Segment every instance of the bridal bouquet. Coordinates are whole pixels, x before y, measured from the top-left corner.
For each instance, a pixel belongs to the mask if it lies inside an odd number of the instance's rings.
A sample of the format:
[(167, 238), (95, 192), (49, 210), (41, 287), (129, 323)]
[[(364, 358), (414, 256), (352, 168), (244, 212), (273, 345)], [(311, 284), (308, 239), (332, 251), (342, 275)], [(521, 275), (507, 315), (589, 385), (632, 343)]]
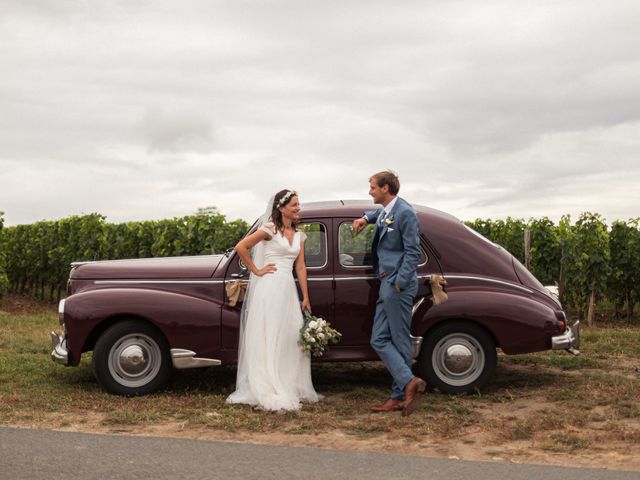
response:
[(326, 322), (324, 319), (313, 316), (306, 311), (304, 313), (304, 323), (300, 330), (299, 345), (303, 351), (309, 351), (313, 357), (317, 357), (322, 356), (329, 343), (336, 344), (339, 340), (342, 334), (330, 327), (330, 323)]

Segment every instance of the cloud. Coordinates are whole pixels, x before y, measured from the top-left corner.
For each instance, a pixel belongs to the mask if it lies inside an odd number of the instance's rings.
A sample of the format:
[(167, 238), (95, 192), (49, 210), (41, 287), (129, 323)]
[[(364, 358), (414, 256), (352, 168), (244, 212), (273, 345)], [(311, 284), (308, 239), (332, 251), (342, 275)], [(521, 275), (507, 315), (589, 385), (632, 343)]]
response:
[(201, 154), (212, 153), (214, 145), (211, 120), (202, 112), (170, 111), (160, 108), (150, 108), (146, 113), (142, 121), (142, 131), (149, 143), (149, 153), (158, 153), (196, 152)]
[(640, 11), (637, 1), (620, 0), (606, 7), (595, 1), (516, 3), (507, 0), (434, 2), (410, 1), (399, 6), (383, 1), (337, 2), (269, 1), (265, 2), (153, 1), (121, 2), (4, 2), (0, 25), (0, 100), (4, 109), (0, 121), (0, 204), (8, 224), (65, 216), (80, 211), (100, 211), (114, 221), (186, 214), (211, 204), (233, 217), (256, 217), (271, 194), (285, 186), (299, 190), (302, 202), (334, 198), (367, 198), (369, 174), (389, 167), (401, 174), (402, 194), (414, 202), (435, 206), (461, 217), (556, 215), (588, 209), (600, 211), (608, 218), (637, 216), (637, 163), (640, 105), (639, 31), (635, 21)]

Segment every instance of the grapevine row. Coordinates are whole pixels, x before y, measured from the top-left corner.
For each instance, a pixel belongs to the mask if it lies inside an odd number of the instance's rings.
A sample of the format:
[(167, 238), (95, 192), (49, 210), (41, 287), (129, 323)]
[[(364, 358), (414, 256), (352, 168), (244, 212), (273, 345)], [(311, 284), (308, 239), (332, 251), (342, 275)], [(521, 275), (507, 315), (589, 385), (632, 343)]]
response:
[(545, 285), (558, 285), (563, 306), (592, 323), (596, 305), (605, 301), (613, 305), (617, 317), (626, 317), (629, 321), (633, 314), (635, 305), (640, 302), (640, 231), (638, 218), (625, 221), (614, 221), (610, 228), (598, 213), (585, 212), (581, 214), (574, 224), (567, 214), (556, 224), (546, 217), (526, 222), (522, 219), (490, 220), (477, 219), (466, 224), (492, 241), (502, 246), (524, 264), (526, 255), (524, 237), (527, 230), (530, 237), (529, 269)]
[(32, 224), (7, 227), (0, 232), (0, 259), (4, 257), (4, 269), (8, 278), (8, 288), (9, 292), (32, 295), (46, 301), (55, 301), (61, 297), (65, 289), (71, 261), (81, 261), (210, 254), (221, 253), (235, 245), (250, 226), (242, 220), (227, 222), (225, 216), (212, 209), (204, 209), (200, 214), (156, 221), (144, 221), (115, 224), (106, 222), (104, 216), (96, 213), (65, 218), (55, 221), (40, 221)]
[[(63, 294), (69, 272), (69, 264), (73, 261), (194, 255), (220, 253), (233, 246), (248, 229), (249, 225), (243, 220), (228, 222), (225, 216), (209, 207), (191, 216), (155, 221), (130, 222), (117, 224), (107, 223), (104, 216), (96, 213), (3, 228), (2, 215), (0, 211), (0, 295), (5, 291), (34, 295), (44, 300), (54, 301)], [(502, 246), (528, 267), (544, 285), (558, 285), (563, 305), (582, 317), (591, 320), (596, 305), (603, 300), (614, 306), (617, 316), (631, 319), (636, 304), (640, 302), (640, 219), (613, 222), (609, 227), (599, 214), (584, 212), (574, 224), (569, 216), (563, 216), (557, 224), (546, 217), (528, 220), (508, 218), (503, 220), (477, 219), (466, 224), (492, 241)]]

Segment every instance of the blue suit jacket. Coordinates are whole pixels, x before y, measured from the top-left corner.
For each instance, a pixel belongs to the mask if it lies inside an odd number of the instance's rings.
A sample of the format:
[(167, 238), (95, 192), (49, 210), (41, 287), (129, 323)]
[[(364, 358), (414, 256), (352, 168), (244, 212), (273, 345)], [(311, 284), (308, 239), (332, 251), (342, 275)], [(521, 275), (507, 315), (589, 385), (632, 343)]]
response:
[(406, 289), (417, 275), (416, 271), (421, 257), (420, 244), (419, 223), (416, 213), (410, 204), (398, 196), (397, 200), (388, 217), (382, 223), (377, 221), (383, 212), (382, 208), (364, 213), (369, 223), (376, 224), (372, 239), (372, 250), (373, 264), (376, 274), (386, 273), (385, 281), (397, 286), (402, 290)]

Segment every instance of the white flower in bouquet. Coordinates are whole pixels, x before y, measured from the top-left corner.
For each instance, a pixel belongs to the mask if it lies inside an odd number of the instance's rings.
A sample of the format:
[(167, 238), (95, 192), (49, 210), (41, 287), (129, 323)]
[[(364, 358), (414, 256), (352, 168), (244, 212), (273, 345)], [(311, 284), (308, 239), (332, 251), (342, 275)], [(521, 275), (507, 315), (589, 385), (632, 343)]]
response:
[(342, 334), (330, 327), (330, 323), (321, 318), (314, 317), (305, 311), (304, 323), (300, 330), (300, 338), (298, 343), (303, 351), (309, 351), (312, 356), (317, 357), (323, 355), (329, 343), (337, 344)]

